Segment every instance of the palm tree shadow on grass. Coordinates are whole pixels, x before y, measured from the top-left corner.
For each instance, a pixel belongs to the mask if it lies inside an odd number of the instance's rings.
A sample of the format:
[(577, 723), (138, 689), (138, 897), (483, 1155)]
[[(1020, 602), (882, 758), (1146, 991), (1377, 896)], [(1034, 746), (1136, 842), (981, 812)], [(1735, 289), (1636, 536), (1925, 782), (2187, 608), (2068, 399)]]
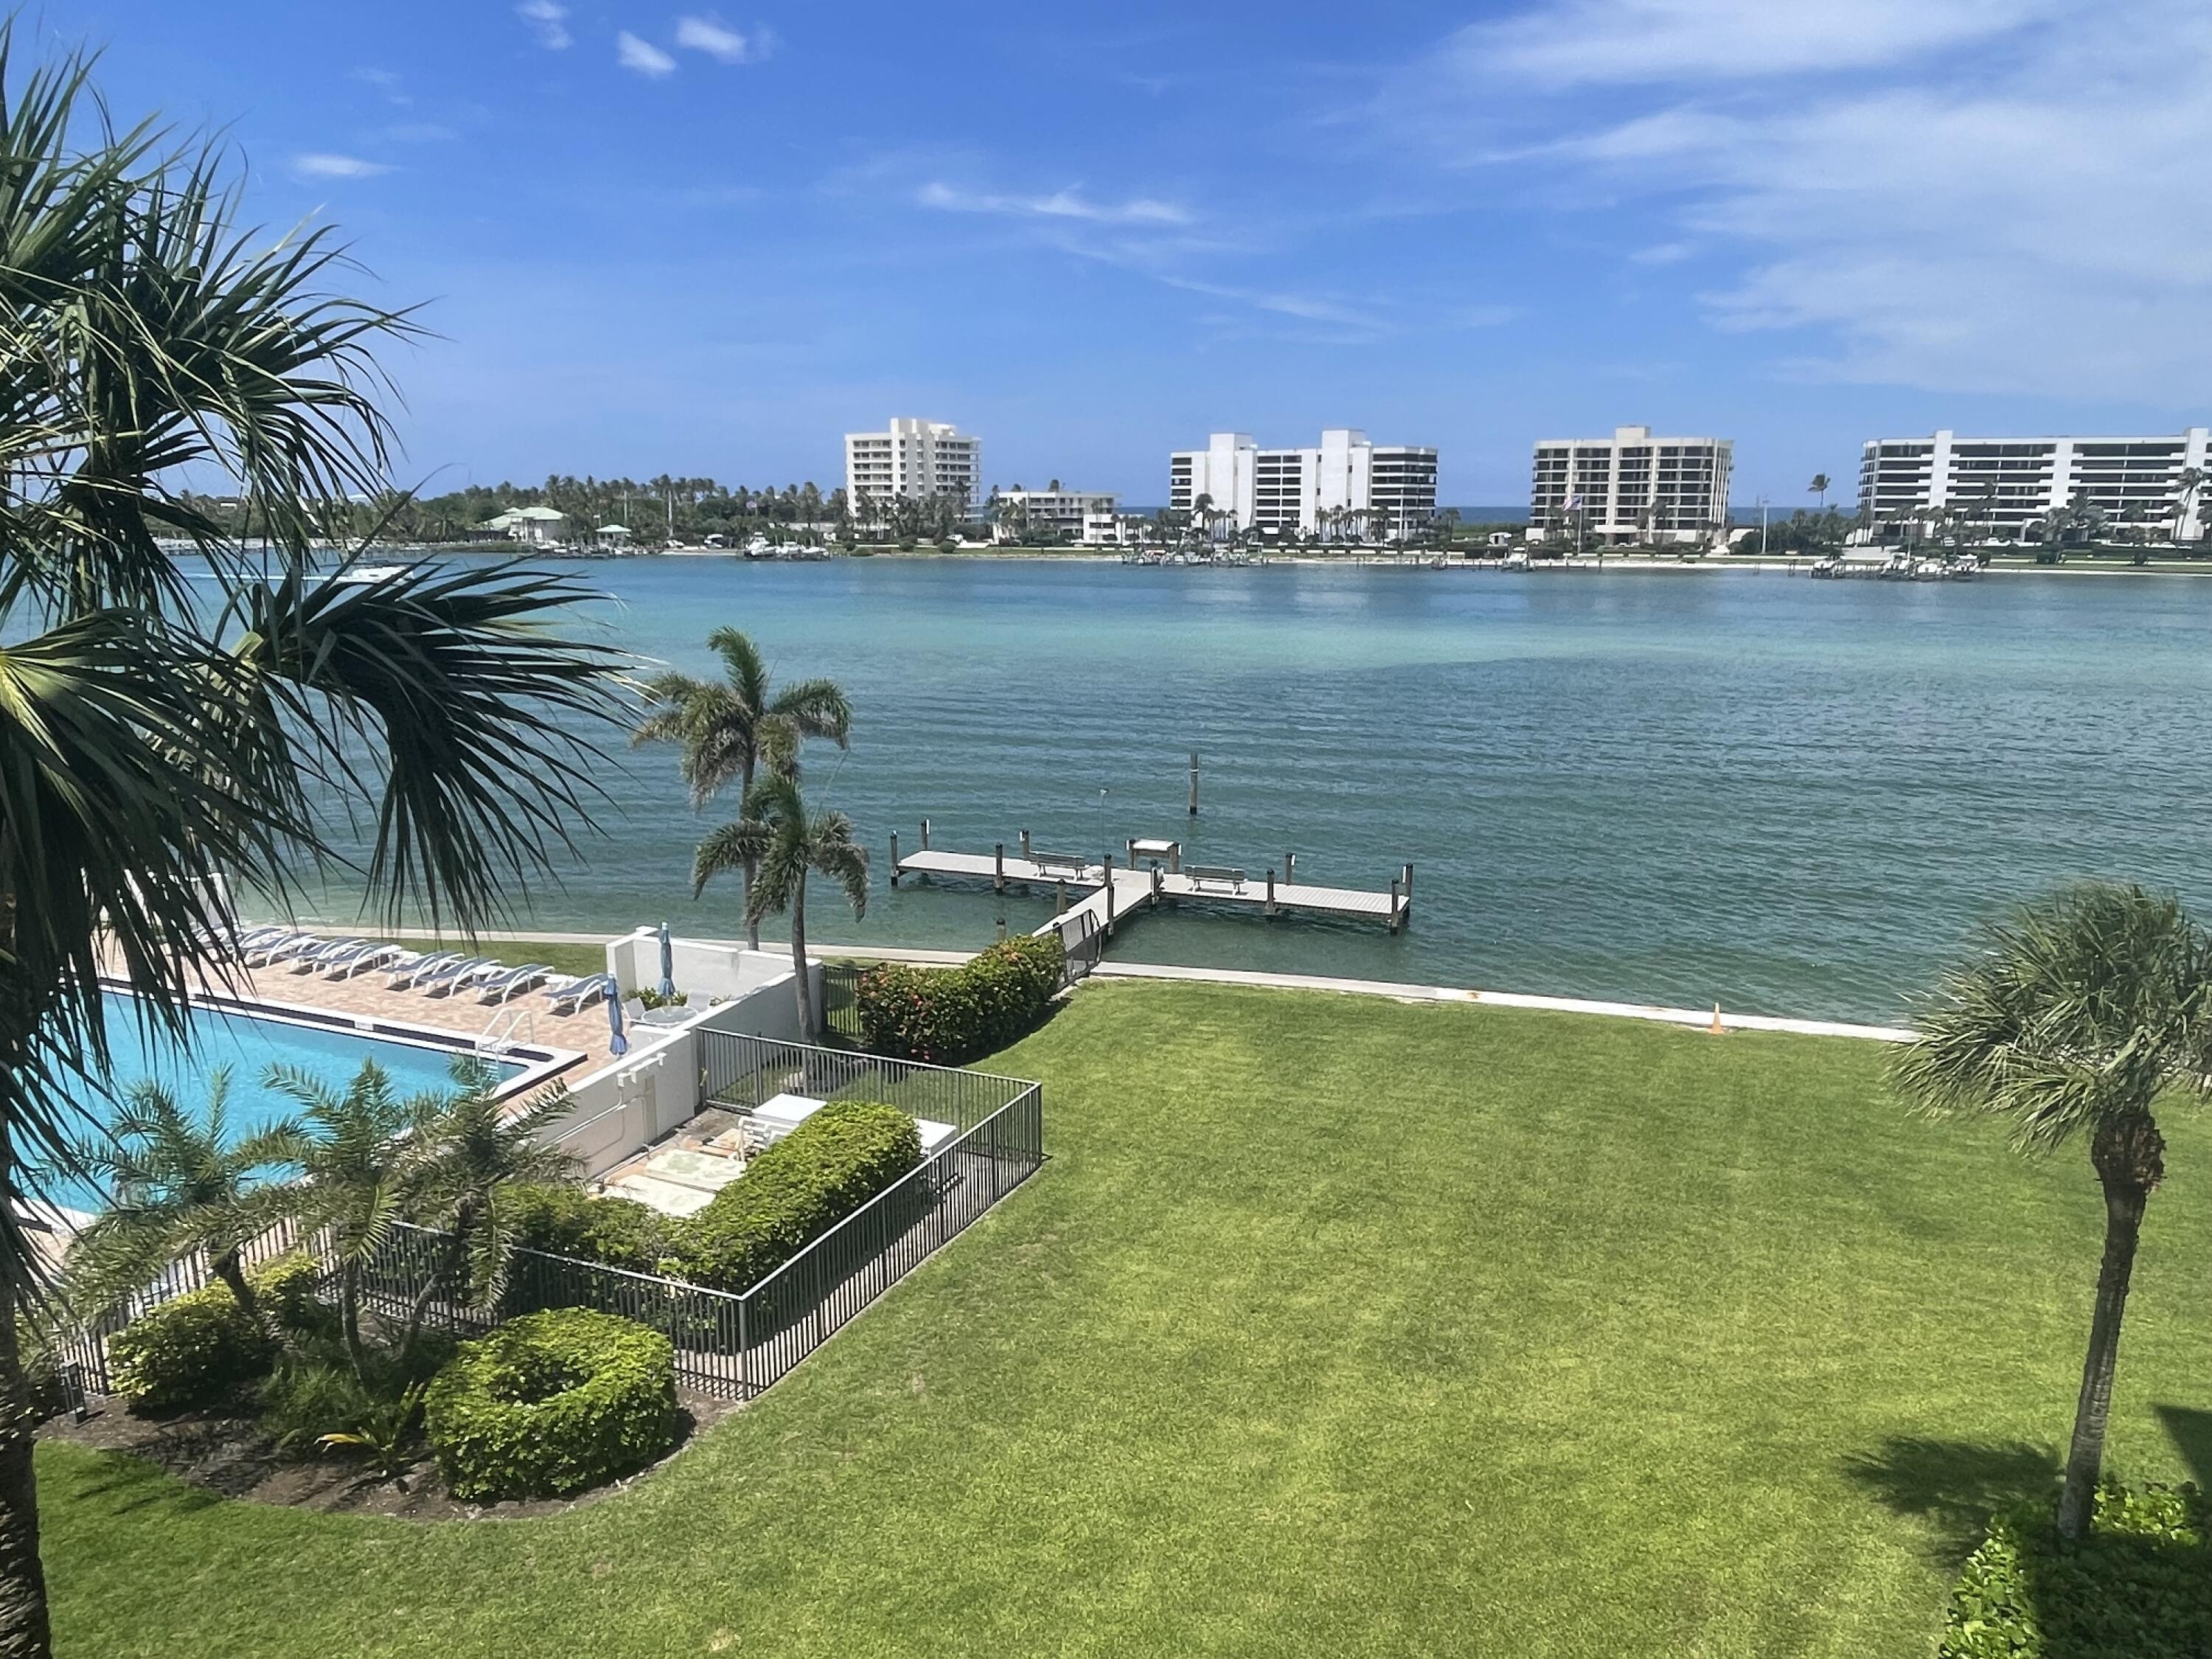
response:
[(2212, 1411), (2163, 1404), (2154, 1407), (2175, 1448), (2189, 1468), (2191, 1477), (2200, 1488), (2212, 1492)]
[(2059, 1487), (2060, 1465), (2056, 1449), (2021, 1442), (2000, 1444), (1899, 1436), (1887, 1438), (1875, 1452), (1855, 1454), (1844, 1459), (1844, 1473), (1894, 1513), (1927, 1522), (1934, 1534), (1929, 1553), (1944, 1571), (1954, 1574), (1983, 1540), (1993, 1512), (2024, 1500), (2054, 1504)]

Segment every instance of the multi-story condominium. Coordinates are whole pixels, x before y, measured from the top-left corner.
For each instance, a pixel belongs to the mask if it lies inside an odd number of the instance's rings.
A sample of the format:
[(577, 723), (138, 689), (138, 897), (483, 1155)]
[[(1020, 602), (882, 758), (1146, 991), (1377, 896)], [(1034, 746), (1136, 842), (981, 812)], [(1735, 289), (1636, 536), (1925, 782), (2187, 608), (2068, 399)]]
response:
[(1034, 528), (1049, 528), (1079, 538), (1091, 514), (1103, 514), (1110, 519), (1118, 510), (1118, 495), (1109, 492), (1083, 492), (1062, 489), (1056, 479), (1047, 490), (1027, 490), (1018, 486), (992, 492), (997, 500), (1018, 513), (1020, 521)]
[(981, 439), (958, 432), (952, 424), (911, 418), (894, 418), (886, 431), (845, 434), (847, 498), (857, 507), (864, 496), (877, 502), (899, 497), (920, 501), (948, 495), (957, 498), (965, 510), (977, 506), (981, 498)]
[(1624, 426), (1607, 439), (1539, 441), (1534, 447), (1530, 523), (1532, 535), (1567, 529), (1605, 541), (1656, 540), (1686, 544), (1713, 536), (1726, 526), (1733, 445), (1730, 440), (1705, 437), (1654, 437), (1647, 426)]
[(1204, 449), (1171, 453), (1169, 505), (1180, 512), (1194, 511), (1200, 497), (1209, 498), (1215, 511), (1232, 514), (1239, 528), (1263, 527), (1307, 534), (1355, 529), (1398, 538), (1428, 524), (1437, 510), (1437, 451), (1431, 447), (1376, 446), (1356, 428), (1325, 429), (1316, 448), (1261, 449), (1249, 434), (1215, 433)]
[(2208, 428), (2194, 426), (2178, 434), (2128, 437), (1963, 438), (1942, 429), (1926, 438), (1871, 440), (1863, 446), (1859, 485), (1860, 537), (1887, 541), (1903, 534), (1916, 518), (1942, 508), (1952, 512), (1970, 534), (2015, 541), (2050, 513), (2078, 504), (2099, 510), (2111, 525), (2140, 525), (2184, 541), (2202, 538), (2207, 521)]

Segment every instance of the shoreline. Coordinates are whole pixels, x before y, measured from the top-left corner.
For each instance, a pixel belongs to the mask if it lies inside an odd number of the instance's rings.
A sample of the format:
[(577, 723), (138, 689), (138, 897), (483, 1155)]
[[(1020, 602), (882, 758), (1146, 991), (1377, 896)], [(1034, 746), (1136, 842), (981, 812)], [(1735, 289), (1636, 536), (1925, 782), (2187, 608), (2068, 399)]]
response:
[[(1896, 1043), (1911, 1041), (1917, 1035), (1908, 1028), (1817, 1018), (1692, 1009), (1661, 1005), (1314, 975), (1102, 960), (1091, 977), (1217, 983), (1258, 988), (1326, 991), (1346, 994), (1385, 997), (1405, 1002), (1466, 1003), (1630, 1019), (1705, 1030), (1762, 1031), (1793, 1035), (1838, 1036)], [(970, 960), (975, 951), (814, 941), (810, 953), (818, 960), (897, 962), (926, 966), (955, 966)], [(605, 945), (621, 935), (541, 930), (485, 930), (476, 936), (479, 941)], [(380, 938), (445, 941), (447, 936), (426, 928), (404, 927), (380, 930)], [(699, 939), (693, 942), (713, 945), (735, 945), (736, 940)], [(343, 926), (301, 921), (302, 926)]]

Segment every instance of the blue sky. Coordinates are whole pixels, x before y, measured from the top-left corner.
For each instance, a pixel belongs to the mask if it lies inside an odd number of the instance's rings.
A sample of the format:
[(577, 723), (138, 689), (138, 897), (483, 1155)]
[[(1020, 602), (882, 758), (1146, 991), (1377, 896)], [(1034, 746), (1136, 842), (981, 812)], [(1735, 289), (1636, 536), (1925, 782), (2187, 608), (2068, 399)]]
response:
[(1934, 429), (2171, 429), (2212, 413), (2212, 11), (2197, 0), (1539, 0), (1528, 4), (887, 5), (871, 0), (738, 11), (628, 1), (76, 0), (38, 21), (46, 37), (105, 46), (104, 85), (118, 111), (223, 126), (251, 165), (251, 210), (270, 227), (336, 220), (387, 300), (419, 301), (439, 337), (394, 354), (408, 473), (434, 489), (562, 472), (710, 474), (730, 483), (839, 482), (842, 432), (910, 413), (980, 432), (992, 482), (1116, 489), (1137, 504), (1165, 498), (1165, 453), (1230, 427), (1288, 444), (1337, 423), (1439, 448), (1447, 501), (1524, 500), (1529, 441), (1638, 422), (1737, 441), (1737, 499), (1799, 503), (1814, 471), (1850, 477), (1864, 437)]

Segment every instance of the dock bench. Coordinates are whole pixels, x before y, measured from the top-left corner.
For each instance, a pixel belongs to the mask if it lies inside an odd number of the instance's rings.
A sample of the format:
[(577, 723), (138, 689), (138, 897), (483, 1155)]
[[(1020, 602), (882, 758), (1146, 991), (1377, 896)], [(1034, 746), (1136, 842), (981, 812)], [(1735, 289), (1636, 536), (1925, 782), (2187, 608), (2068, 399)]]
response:
[(1080, 880), (1091, 866), (1092, 861), (1078, 855), (1064, 855), (1035, 851), (1030, 856), (1030, 861), (1042, 872), (1066, 875), (1068, 878)]
[(1242, 891), (1247, 882), (1246, 873), (1243, 869), (1218, 866), (1189, 866), (1182, 872), (1195, 888), (1203, 889), (1209, 885), (1224, 886), (1234, 891)]

